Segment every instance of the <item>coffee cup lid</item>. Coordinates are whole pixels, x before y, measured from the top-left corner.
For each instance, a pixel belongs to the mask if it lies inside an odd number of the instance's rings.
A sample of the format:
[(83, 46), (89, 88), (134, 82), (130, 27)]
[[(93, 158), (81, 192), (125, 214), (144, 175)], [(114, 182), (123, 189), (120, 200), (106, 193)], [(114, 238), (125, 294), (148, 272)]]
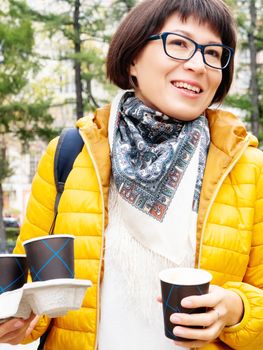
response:
[(159, 278), (164, 282), (177, 285), (194, 285), (206, 283), (210, 282), (212, 280), (212, 276), (208, 271), (200, 269), (192, 268), (169, 268), (171, 269), (162, 270), (159, 274)]
[(75, 236), (74, 235), (66, 234), (56, 234), (54, 235), (49, 235), (41, 236), (30, 239), (23, 242), (22, 245), (24, 246), (29, 243), (36, 241), (38, 241), (44, 239), (61, 238), (65, 237), (66, 238), (70, 238), (75, 239)]
[(1, 255), (0, 253), (0, 258), (7, 257), (26, 257), (26, 254), (18, 254), (6, 253), (8, 254), (3, 253)]

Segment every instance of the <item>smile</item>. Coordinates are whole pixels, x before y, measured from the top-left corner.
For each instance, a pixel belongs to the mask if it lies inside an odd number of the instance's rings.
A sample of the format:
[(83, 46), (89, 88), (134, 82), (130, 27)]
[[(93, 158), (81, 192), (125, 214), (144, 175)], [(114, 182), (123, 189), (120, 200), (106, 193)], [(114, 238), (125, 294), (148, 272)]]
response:
[(194, 86), (190, 84), (183, 82), (175, 81), (177, 82), (172, 82), (172, 84), (176, 87), (181, 89), (185, 89), (191, 91), (192, 91), (198, 94), (203, 91), (201, 90), (202, 89), (197, 86)]

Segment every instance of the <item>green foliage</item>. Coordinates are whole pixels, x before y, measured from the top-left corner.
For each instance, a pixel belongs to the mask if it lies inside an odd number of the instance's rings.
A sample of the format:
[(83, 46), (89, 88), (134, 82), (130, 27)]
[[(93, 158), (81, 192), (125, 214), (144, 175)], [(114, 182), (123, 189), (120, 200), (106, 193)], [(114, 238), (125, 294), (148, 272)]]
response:
[[(237, 74), (241, 70), (245, 70), (250, 76), (250, 82), (247, 87), (247, 89), (242, 91), (243, 95), (237, 94), (230, 96), (226, 99), (226, 103), (230, 106), (241, 109), (248, 117), (248, 121), (252, 122), (252, 130), (262, 141), (263, 127), (263, 84), (262, 61), (258, 60), (256, 65), (254, 61), (250, 62), (252, 49), (251, 44), (253, 39), (255, 42), (255, 47), (258, 54), (258, 59), (260, 54), (262, 55), (263, 45), (263, 13), (262, 0), (255, 0), (255, 13), (251, 10), (252, 0), (247, 1), (243, 0), (227, 0), (226, 2), (231, 6), (234, 11), (235, 16), (238, 26), (238, 40), (239, 38), (238, 51), (236, 57)], [(247, 60), (242, 60), (241, 52), (246, 51)], [(253, 97), (252, 86), (253, 81), (253, 91), (257, 91), (255, 85), (258, 89), (258, 99), (255, 94)], [(257, 71), (252, 70), (255, 66)], [(259, 125), (256, 129), (255, 125)], [(255, 117), (257, 122), (255, 124)]]
[[(105, 73), (103, 70), (103, 50), (101, 46), (107, 39), (107, 35), (105, 35), (105, 23), (106, 11), (105, 7), (101, 6), (101, 1), (96, 0), (91, 3), (87, 3), (83, 1), (77, 1), (61, 0), (56, 2), (62, 4), (63, 12), (58, 9), (57, 13), (46, 11), (42, 12), (31, 9), (29, 12), (33, 20), (41, 25), (50, 38), (55, 38), (60, 37), (64, 44), (57, 54), (58, 61), (72, 61), (74, 69), (77, 70), (76, 65), (80, 65), (80, 77), (76, 76), (79, 85), (75, 88), (81, 89), (82, 97), (88, 102), (85, 103), (86, 111), (89, 111), (98, 105), (91, 89), (91, 80), (101, 81), (105, 81)], [(81, 100), (76, 100), (76, 104), (81, 104)], [(75, 109), (84, 108), (80, 106)]]
[(16, 240), (19, 233), (19, 230), (21, 229), (14, 227), (6, 227), (5, 229), (6, 235), (6, 239), (10, 241), (11, 241), (11, 242)]
[[(83, 113), (92, 111), (99, 105), (105, 102), (105, 98), (106, 94), (112, 91), (112, 87), (106, 82), (105, 71), (105, 59), (107, 46), (110, 39), (112, 30), (115, 25), (120, 19), (137, 2), (134, 0), (115, 0), (110, 6), (106, 6), (102, 0), (85, 1), (73, 0), (56, 0), (55, 4), (59, 5), (56, 11), (47, 8), (43, 11), (36, 11), (31, 8), (27, 12), (34, 22), (41, 26), (41, 31), (45, 31), (50, 39), (63, 41), (63, 45), (57, 52), (57, 56), (52, 53), (59, 61), (72, 61), (72, 66), (75, 71), (76, 91), (82, 94), (83, 103), (81, 100), (78, 93), (74, 102), (76, 103), (76, 110), (84, 109)], [(94, 86), (99, 87), (100, 94), (96, 94)], [(79, 69), (80, 75), (77, 74)]]
[[(29, 76), (35, 74), (38, 66), (33, 54), (34, 42), (34, 33), (27, 6), (24, 1), (10, 0), (5, 0), (5, 7), (1, 7), (0, 14), (0, 39), (3, 61), (0, 65), (0, 134), (9, 135), (22, 143), (23, 147), (27, 147), (30, 141), (40, 136), (46, 139), (53, 134), (52, 126), (53, 119), (48, 112), (50, 105), (50, 100), (41, 100), (32, 93), (25, 90), (28, 84)], [(0, 183), (12, 174), (7, 159), (2, 157), (0, 160)]]
[(9, 165), (8, 161), (5, 159), (0, 154), (0, 183), (2, 183), (5, 178), (11, 176), (13, 172)]
[(242, 110), (242, 111), (246, 111), (250, 113), (252, 111), (252, 107), (250, 97), (247, 95), (242, 95), (235, 93), (237, 94), (232, 94), (227, 96), (225, 100), (226, 104), (231, 106), (234, 108), (238, 108)]
[(15, 2), (10, 1), (9, 7), (9, 11), (5, 11), (0, 12), (0, 36), (1, 48), (4, 62), (0, 66), (0, 101), (1, 105), (5, 101), (6, 97), (12, 94), (18, 94), (27, 82), (27, 74), (29, 69), (35, 70), (36, 66), (31, 58), (34, 41), (33, 29), (30, 20), (25, 16), (17, 16), (18, 10)]
[(12, 101), (8, 104), (0, 105), (0, 110), (1, 122), (2, 130), (6, 133), (12, 133), (16, 137), (22, 142), (23, 146), (28, 146), (29, 142), (36, 138), (37, 136), (47, 141), (55, 134), (57, 133), (52, 126), (53, 119), (51, 115), (49, 114), (48, 109), (50, 105), (49, 101), (41, 101), (36, 100), (30, 103), (22, 99), (17, 101)]
[(114, 1), (113, 2), (110, 10), (111, 12), (111, 16), (112, 20), (117, 22), (129, 11), (134, 7), (137, 2), (137, 0), (116, 0)]

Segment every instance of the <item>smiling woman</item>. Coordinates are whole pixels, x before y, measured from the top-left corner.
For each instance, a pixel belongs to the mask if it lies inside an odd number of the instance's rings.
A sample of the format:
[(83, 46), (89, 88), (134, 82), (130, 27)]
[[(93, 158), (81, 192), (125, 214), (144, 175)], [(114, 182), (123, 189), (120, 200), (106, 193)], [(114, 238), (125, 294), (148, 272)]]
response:
[[(210, 106), (223, 102), (233, 80), (234, 62), (233, 57), (236, 45), (235, 25), (230, 11), (222, 0), (142, 0), (123, 20), (113, 37), (107, 57), (107, 75), (110, 81), (122, 89), (108, 106), (98, 109), (92, 118), (85, 117), (76, 123), (85, 144), (77, 158), (69, 175), (60, 202), (55, 223), (53, 209), (55, 204), (56, 192), (53, 170), (58, 140), (51, 142), (39, 165), (33, 184), (26, 217), (15, 250), (16, 254), (23, 252), (22, 243), (26, 240), (41, 236), (54, 224), (54, 234), (66, 233), (75, 235), (75, 264), (76, 278), (92, 280), (93, 285), (88, 292), (81, 309), (50, 321), (46, 316), (19, 322), (19, 328), (15, 329), (16, 319), (0, 325), (0, 342), (16, 343), (32, 341), (45, 333), (45, 350), (124, 350), (180, 350), (186, 348), (199, 348), (207, 350), (239, 349), (254, 350), (263, 347), (263, 155), (257, 148), (258, 142), (235, 115)], [(155, 299), (160, 294), (159, 275), (161, 270), (175, 267), (204, 269), (213, 276), (208, 294), (187, 296), (171, 313), (172, 331), (167, 339), (164, 335), (161, 305)], [(198, 308), (199, 313), (192, 314), (177, 311)]]

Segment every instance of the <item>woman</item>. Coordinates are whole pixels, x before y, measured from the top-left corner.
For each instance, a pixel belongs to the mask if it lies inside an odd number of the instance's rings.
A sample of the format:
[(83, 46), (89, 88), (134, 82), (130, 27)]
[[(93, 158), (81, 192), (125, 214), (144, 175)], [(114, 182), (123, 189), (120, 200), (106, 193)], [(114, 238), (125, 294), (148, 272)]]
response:
[[(76, 278), (92, 279), (93, 286), (88, 292), (82, 308), (53, 321), (52, 328), (45, 345), (45, 349), (97, 349), (101, 350), (136, 349), (167, 350), (188, 348), (217, 349), (260, 349), (263, 344), (263, 276), (262, 272), (263, 252), (263, 195), (262, 154), (257, 148), (257, 142), (234, 115), (209, 106), (222, 102), (230, 87), (233, 75), (233, 54), (237, 43), (232, 17), (224, 3), (219, 0), (147, 0), (142, 2), (127, 15), (114, 36), (108, 53), (107, 68), (109, 79), (122, 89), (133, 89), (119, 93), (111, 105), (97, 110), (93, 119), (85, 118), (76, 122), (85, 144), (67, 180), (66, 187), (61, 199), (54, 233), (71, 233), (76, 236), (75, 255)], [(190, 340), (183, 342), (174, 342), (163, 335), (161, 305), (155, 301), (159, 291), (158, 271), (171, 266), (194, 266), (210, 271), (214, 277), (208, 295), (185, 298), (181, 303), (186, 307), (206, 307), (211, 311), (197, 315), (173, 314), (171, 320), (175, 325), (174, 334)], [(55, 196), (53, 165), (57, 141), (53, 139), (41, 161), (34, 181), (26, 218), (15, 249), (15, 253), (22, 252), (22, 241), (47, 233), (52, 225)], [(14, 343), (35, 339), (45, 332), (50, 321), (45, 317), (32, 321), (11, 320), (0, 327), (0, 341)]]

